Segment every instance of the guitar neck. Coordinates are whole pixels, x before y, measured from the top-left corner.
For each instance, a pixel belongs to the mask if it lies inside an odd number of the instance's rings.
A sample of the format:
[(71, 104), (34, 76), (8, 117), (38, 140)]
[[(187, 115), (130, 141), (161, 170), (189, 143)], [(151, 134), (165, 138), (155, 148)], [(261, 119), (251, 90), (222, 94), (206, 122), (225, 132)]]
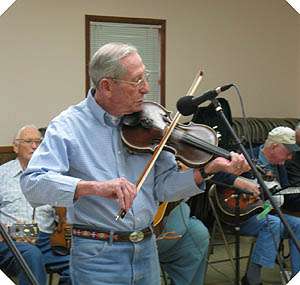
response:
[(273, 195), (284, 195), (295, 194), (299, 194), (300, 192), (300, 187), (288, 187), (286, 188), (285, 188), (281, 190), (280, 190)]

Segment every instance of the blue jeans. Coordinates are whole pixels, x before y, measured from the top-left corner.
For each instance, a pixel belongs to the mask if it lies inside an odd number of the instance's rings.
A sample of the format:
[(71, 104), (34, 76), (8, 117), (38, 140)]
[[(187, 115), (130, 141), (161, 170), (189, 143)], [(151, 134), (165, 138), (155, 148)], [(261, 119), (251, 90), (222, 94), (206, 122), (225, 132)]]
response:
[(66, 285), (71, 284), (71, 281), (69, 267), (69, 255), (65, 256), (61, 255), (56, 255), (52, 250), (50, 244), (50, 234), (45, 233), (40, 231), (36, 245), (40, 250), (42, 253), (43, 258), (45, 266), (50, 266), (54, 268), (55, 268), (56, 273), (60, 274), (59, 285)]
[[(69, 256), (63, 256), (55, 255), (51, 249), (49, 239), (51, 234), (40, 232), (36, 244), (34, 245), (27, 243), (19, 242), (15, 242), (16, 247), (20, 252), (37, 280), (39, 285), (46, 284), (47, 277), (45, 268), (48, 265), (57, 267), (57, 271), (60, 275), (59, 285), (63, 285), (71, 284), (69, 270)], [(19, 280), (20, 285), (25, 285), (30, 284), (23, 272), (16, 261), (13, 255), (7, 247), (5, 242), (0, 242), (0, 268), (4, 271), (10, 276), (17, 276)]]
[[(46, 285), (47, 276), (45, 271), (45, 267), (43, 257), (41, 251), (35, 246), (28, 243), (18, 242), (14, 242), (18, 250), (19, 250), (36, 279), (39, 285)], [(4, 241), (0, 243), (0, 268), (9, 276), (17, 276), (19, 280), (19, 285), (29, 285), (31, 284), (8, 247)]]
[(70, 263), (70, 267), (72, 279), (74, 285), (81, 285), (85, 284), (92, 285), (106, 285), (110, 284), (119, 285), (160, 285), (160, 270), (155, 238), (153, 234), (152, 237), (147, 238), (142, 241), (137, 243), (125, 242), (112, 242), (81, 238), (82, 237), (73, 237), (72, 243)]
[[(262, 266), (271, 268), (274, 266), (276, 257), (278, 252), (278, 248), (281, 238), (287, 238), (287, 232), (278, 216), (268, 215), (267, 218), (259, 221), (257, 220), (256, 216), (249, 218), (246, 222), (242, 224), (241, 229), (241, 233), (245, 235), (256, 236), (256, 243), (251, 257), (251, 261)], [(295, 275), (300, 269), (300, 254), (297, 249), (294, 243), (290, 239), (290, 250), (291, 256), (292, 274)], [(295, 234), (296, 238), (300, 241), (300, 218), (288, 215), (284, 215), (287, 221)]]
[(190, 209), (186, 203), (183, 202), (170, 212), (169, 216), (164, 219), (164, 232), (169, 232), (173, 231), (183, 236), (179, 239), (167, 240), (158, 240), (157, 242), (160, 262), (162, 267), (168, 274), (171, 280), (172, 284), (179, 285), (200, 285), (204, 284), (207, 256), (209, 241), (209, 234), (207, 229), (200, 220), (190, 216)]

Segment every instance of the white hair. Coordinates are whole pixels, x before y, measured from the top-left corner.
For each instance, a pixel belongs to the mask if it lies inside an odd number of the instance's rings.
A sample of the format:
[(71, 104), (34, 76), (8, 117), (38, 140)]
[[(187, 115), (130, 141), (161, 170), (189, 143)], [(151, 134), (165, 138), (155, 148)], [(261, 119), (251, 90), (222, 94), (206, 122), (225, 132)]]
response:
[(16, 144), (14, 145), (18, 144), (18, 141), (16, 140), (20, 139), (22, 132), (27, 129), (35, 129), (39, 132), (38, 128), (34, 125), (32, 124), (28, 124), (30, 125), (26, 125), (20, 128), (14, 137), (13, 142), (13, 144)]
[(134, 46), (122, 43), (115, 42), (106, 44), (99, 48), (92, 58), (89, 65), (89, 73), (93, 86), (97, 87), (99, 82), (102, 78), (107, 77), (118, 79), (127, 72), (127, 71), (120, 62), (121, 59), (133, 53), (137, 53), (137, 49)]

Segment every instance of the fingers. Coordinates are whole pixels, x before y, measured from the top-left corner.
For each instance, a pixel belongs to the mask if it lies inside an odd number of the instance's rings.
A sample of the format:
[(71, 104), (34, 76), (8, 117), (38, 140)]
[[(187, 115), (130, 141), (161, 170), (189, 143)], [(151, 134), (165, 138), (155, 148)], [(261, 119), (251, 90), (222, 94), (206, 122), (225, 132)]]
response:
[(236, 152), (231, 152), (231, 160), (226, 159), (221, 157), (218, 157), (206, 165), (206, 172), (211, 173), (213, 173), (221, 171), (233, 174), (238, 176), (239, 175), (250, 170), (250, 167), (242, 154), (234, 153)]
[(250, 170), (250, 166), (249, 165), (245, 159), (243, 154), (239, 154), (234, 152), (231, 152), (231, 160), (229, 165), (229, 169), (230, 169), (232, 174), (239, 175)]
[[(101, 182), (103, 181), (97, 181), (90, 184), (88, 182), (80, 184), (80, 194), (78, 197), (86, 195), (96, 195), (104, 197), (110, 199), (117, 200), (118, 204), (119, 204), (120, 208), (126, 211), (132, 206), (133, 201), (137, 194), (137, 190), (136, 186), (126, 179), (124, 178), (117, 178), (112, 180)], [(85, 184), (87, 185), (85, 188)]]
[(121, 209), (123, 209), (126, 211), (131, 208), (133, 201), (136, 196), (137, 190), (136, 191), (136, 186), (124, 178), (120, 178), (116, 180), (115, 193), (117, 197), (117, 200)]
[(253, 192), (255, 197), (258, 197), (260, 194), (260, 192), (258, 188), (256, 190), (255, 188)]
[(123, 199), (125, 206), (126, 207), (122, 209), (129, 210), (127, 209), (131, 208), (133, 201), (136, 195), (135, 186), (129, 182), (128, 183), (124, 183), (126, 184), (122, 187), (123, 195)]
[(253, 192), (256, 197), (260, 195), (260, 188), (254, 183), (253, 182), (249, 188), (249, 190)]
[(234, 186), (251, 191), (254, 195), (256, 197), (260, 195), (260, 191), (258, 185), (252, 181), (249, 180), (241, 177), (239, 177), (235, 180), (234, 185)]

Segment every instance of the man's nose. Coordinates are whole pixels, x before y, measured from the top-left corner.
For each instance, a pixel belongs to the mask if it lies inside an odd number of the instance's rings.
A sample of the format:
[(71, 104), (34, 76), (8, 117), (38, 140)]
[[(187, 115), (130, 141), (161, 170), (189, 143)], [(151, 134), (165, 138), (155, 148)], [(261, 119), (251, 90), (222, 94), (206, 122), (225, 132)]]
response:
[(144, 83), (144, 84), (140, 90), (141, 93), (145, 94), (149, 93), (150, 89), (150, 85), (148, 81), (146, 80)]
[(33, 150), (34, 148), (34, 150), (38, 148), (39, 144), (40, 143), (34, 142), (32, 142), (31, 146)]

